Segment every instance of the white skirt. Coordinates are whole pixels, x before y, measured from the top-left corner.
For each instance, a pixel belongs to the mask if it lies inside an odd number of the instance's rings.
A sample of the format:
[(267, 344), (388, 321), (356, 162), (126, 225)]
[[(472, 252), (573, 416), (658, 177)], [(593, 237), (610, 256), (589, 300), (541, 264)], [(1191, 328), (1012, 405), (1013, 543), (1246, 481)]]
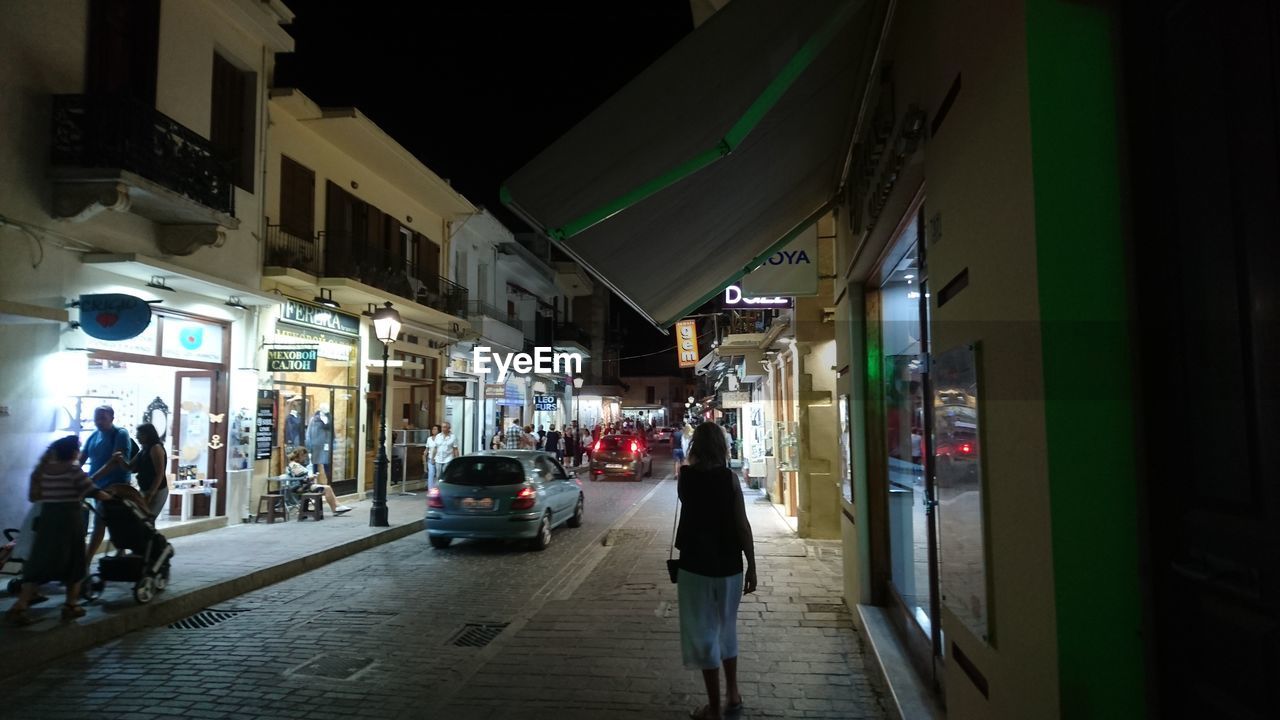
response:
[(683, 662), (687, 669), (718, 669), (724, 659), (736, 658), (738, 654), (736, 619), (743, 588), (743, 577), (741, 573), (726, 577), (706, 577), (680, 568), (677, 579), (679, 611)]

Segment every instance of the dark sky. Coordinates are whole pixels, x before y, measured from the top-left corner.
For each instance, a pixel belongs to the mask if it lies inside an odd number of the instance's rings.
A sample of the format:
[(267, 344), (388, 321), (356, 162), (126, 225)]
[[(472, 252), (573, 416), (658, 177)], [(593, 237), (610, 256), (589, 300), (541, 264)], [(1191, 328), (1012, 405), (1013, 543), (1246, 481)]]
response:
[[(529, 230), (496, 199), (502, 181), (589, 113), (693, 29), (688, 0), (632, 0), (520, 2), (455, 2), (372, 0), (292, 0), (288, 4), (297, 16), (289, 31), (296, 41), (295, 54), (278, 56), (276, 86), (299, 88), (321, 106), (355, 106), (473, 202), (488, 208), (516, 233)], [(673, 339), (657, 332), (621, 302), (616, 302), (626, 336), (621, 355), (631, 356), (673, 346)], [(666, 373), (675, 369), (673, 352), (623, 364), (623, 374)]]

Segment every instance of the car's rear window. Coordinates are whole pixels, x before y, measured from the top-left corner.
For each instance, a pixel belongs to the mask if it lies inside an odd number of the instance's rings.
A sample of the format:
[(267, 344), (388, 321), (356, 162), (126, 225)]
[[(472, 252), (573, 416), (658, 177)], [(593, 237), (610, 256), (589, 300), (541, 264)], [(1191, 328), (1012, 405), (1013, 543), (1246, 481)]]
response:
[(600, 439), (600, 450), (605, 451), (615, 451), (620, 450), (621, 438), (614, 436), (609, 436)]
[(510, 458), (483, 456), (466, 456), (452, 460), (446, 467), (442, 481), (453, 484), (480, 486), (510, 485), (523, 483), (525, 479), (523, 467), (519, 461)]

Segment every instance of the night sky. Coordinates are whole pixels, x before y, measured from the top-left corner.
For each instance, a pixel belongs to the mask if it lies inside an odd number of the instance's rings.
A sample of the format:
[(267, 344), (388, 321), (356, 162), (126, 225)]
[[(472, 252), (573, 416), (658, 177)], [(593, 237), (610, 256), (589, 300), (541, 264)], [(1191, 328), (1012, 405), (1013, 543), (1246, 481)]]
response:
[[(470, 2), (460, 3), (329, 0), (293, 0), (287, 4), (298, 15), (288, 31), (296, 40), (295, 54), (278, 56), (275, 86), (299, 88), (321, 106), (355, 106), (474, 203), (486, 207), (516, 233), (529, 230), (497, 200), (501, 182), (584, 117), (693, 29), (688, 0), (608, 0), (604, 2)], [(615, 302), (625, 337), (621, 355), (627, 357), (673, 346), (673, 339), (657, 332), (623, 303)], [(673, 352), (623, 363), (622, 374), (663, 374), (676, 371)]]

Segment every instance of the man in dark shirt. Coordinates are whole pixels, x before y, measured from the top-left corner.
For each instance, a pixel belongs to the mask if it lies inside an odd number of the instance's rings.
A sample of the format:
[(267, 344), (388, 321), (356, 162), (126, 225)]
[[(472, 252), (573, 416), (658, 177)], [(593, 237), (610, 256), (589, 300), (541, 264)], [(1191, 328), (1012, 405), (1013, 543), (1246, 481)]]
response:
[(558, 461), (563, 461), (564, 451), (561, 442), (561, 433), (556, 430), (556, 425), (552, 424), (546, 434), (544, 441), (544, 449), (548, 452), (554, 453)]

